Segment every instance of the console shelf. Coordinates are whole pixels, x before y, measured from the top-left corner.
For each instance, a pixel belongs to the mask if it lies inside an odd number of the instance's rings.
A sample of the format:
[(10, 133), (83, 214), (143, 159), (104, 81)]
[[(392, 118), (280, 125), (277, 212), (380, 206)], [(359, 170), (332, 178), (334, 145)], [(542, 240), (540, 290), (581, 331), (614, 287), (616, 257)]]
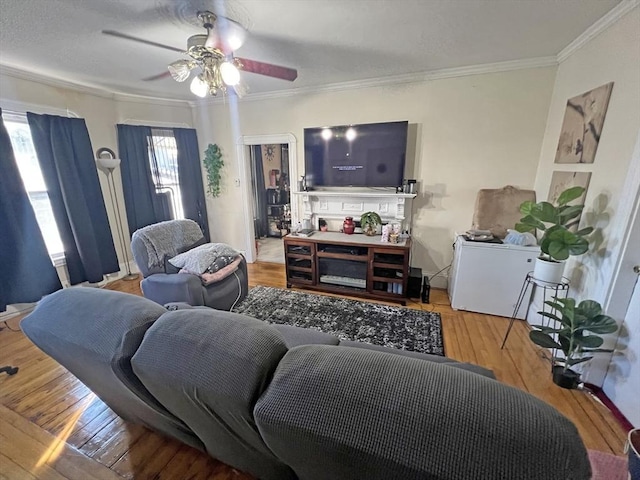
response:
[[(316, 232), (310, 237), (302, 237), (287, 235), (284, 240), (287, 287), (298, 286), (333, 293), (341, 293), (365, 298), (396, 301), (406, 305), (409, 266), (410, 238), (398, 244), (380, 243), (380, 236), (371, 237), (361, 234), (348, 235), (334, 232)], [(327, 282), (327, 276), (333, 277), (332, 283)], [(356, 283), (363, 286), (351, 286)], [(304, 261), (305, 267), (299, 266)], [(326, 281), (321, 281), (322, 276)]]

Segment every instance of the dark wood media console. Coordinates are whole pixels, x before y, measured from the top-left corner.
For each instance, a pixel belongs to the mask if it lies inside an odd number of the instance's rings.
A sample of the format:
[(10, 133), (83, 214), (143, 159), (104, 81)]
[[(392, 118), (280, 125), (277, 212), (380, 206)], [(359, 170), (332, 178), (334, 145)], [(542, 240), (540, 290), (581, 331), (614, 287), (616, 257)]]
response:
[(338, 293), (374, 299), (396, 301), (406, 306), (406, 296), (409, 273), (409, 259), (411, 239), (407, 239), (398, 244), (380, 243), (380, 235), (371, 237), (361, 234), (348, 235), (334, 232), (315, 232), (311, 237), (287, 235), (284, 240), (287, 287), (304, 287), (327, 292)]

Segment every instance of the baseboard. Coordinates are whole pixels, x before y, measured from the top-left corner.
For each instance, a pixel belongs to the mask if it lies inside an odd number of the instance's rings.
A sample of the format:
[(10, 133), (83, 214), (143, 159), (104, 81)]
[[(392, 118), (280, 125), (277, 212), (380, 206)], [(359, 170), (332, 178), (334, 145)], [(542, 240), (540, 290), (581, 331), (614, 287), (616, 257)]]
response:
[(617, 407), (609, 398), (604, 392), (601, 387), (589, 383), (585, 383), (585, 387), (589, 388), (600, 401), (611, 411), (613, 415), (619, 423), (623, 428), (627, 432), (635, 428), (631, 423)]

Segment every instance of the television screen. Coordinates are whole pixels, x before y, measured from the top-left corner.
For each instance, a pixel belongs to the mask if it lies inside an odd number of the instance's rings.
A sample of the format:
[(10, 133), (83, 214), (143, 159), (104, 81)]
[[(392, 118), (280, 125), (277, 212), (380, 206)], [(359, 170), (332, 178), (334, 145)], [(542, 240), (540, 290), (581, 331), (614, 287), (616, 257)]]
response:
[(322, 186), (391, 187), (401, 185), (404, 177), (404, 171), (407, 141), (408, 121), (396, 122), (312, 128), (305, 128), (304, 134), (305, 168), (307, 187)]

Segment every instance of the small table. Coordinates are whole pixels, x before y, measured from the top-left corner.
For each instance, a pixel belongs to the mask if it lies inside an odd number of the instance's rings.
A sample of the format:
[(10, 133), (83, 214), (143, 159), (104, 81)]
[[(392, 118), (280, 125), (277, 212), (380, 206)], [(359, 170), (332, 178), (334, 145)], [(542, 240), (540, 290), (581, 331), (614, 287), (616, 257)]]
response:
[(559, 292), (564, 292), (564, 297), (567, 298), (570, 285), (570, 281), (565, 276), (560, 283), (545, 282), (534, 278), (533, 276), (533, 272), (529, 272), (526, 276), (521, 288), (521, 290), (512, 315), (510, 319), (509, 325), (502, 343), (501, 349), (503, 349), (505, 345), (519, 310), (526, 294), (527, 290), (531, 287), (527, 308), (524, 320), (527, 321), (528, 317), (529, 309), (533, 299), (533, 295), (536, 287), (543, 288), (543, 298), (542, 311), (546, 312), (547, 291), (554, 292), (553, 297), (558, 297)]

